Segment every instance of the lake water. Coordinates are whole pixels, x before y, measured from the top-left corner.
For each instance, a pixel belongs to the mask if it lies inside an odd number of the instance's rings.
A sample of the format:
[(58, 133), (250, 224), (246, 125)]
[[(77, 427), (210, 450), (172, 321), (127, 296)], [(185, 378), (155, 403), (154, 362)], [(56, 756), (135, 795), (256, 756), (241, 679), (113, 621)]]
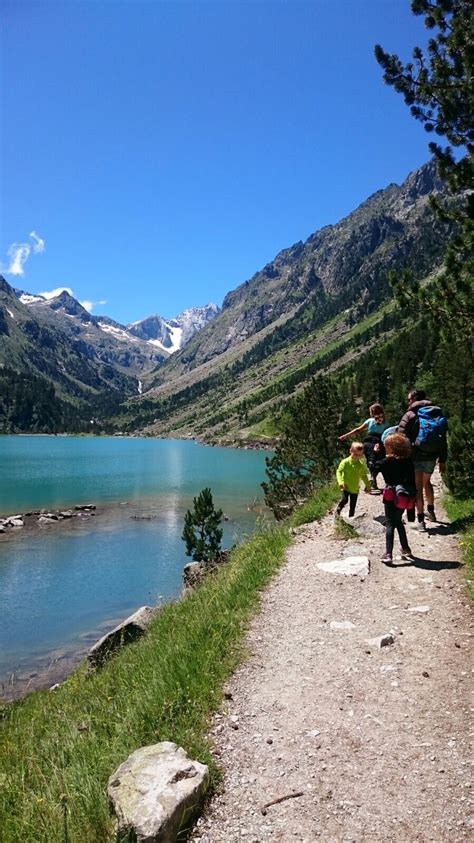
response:
[[(188, 562), (181, 536), (185, 511), (192, 506), (192, 498), (206, 486), (211, 486), (216, 507), (220, 507), (230, 519), (223, 523), (225, 548), (255, 528), (256, 514), (247, 507), (256, 498), (263, 499), (260, 486), (265, 474), (265, 456), (263, 452), (207, 447), (191, 441), (117, 438), (2, 436), (0, 440), (0, 515), (9, 515), (40, 508), (55, 509), (82, 503), (96, 503), (96, 517), (74, 519), (39, 528), (16, 530), (0, 535), (0, 681), (5, 689), (9, 677), (43, 669), (47, 665), (84, 650), (104, 631), (142, 605), (153, 604), (176, 597), (181, 591), (183, 566)], [(150, 520), (134, 520), (132, 516), (150, 516)]]

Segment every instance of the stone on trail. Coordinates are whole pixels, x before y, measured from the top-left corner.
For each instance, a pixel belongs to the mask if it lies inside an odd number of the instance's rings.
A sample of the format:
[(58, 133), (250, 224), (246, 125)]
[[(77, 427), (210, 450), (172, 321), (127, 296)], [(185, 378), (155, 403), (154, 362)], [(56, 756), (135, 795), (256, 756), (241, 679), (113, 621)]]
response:
[(395, 640), (391, 633), (387, 633), (380, 636), (369, 639), (366, 639), (366, 643), (370, 645), (379, 649), (385, 646), (393, 645)]
[(361, 544), (348, 544), (343, 548), (342, 552), (344, 557), (351, 556), (356, 556), (360, 554), (364, 549)]
[(330, 628), (336, 630), (345, 630), (357, 628), (355, 624), (349, 621), (330, 621)]
[(333, 574), (351, 576), (361, 576), (365, 577), (369, 573), (370, 563), (368, 556), (351, 556), (326, 562), (321, 562), (317, 563), (317, 567), (321, 570)]
[(423, 614), (429, 612), (432, 608), (428, 605), (418, 605), (420, 606), (409, 607), (406, 611), (413, 613), (418, 613)]
[(189, 828), (192, 818), (199, 812), (208, 784), (208, 766), (190, 759), (182, 748), (171, 742), (163, 742), (141, 748), (132, 753), (110, 778), (108, 784), (108, 795), (118, 820), (118, 831), (120, 835), (128, 834), (139, 843), (171, 843), (176, 840), (180, 830)]
[(372, 517), (369, 513), (360, 513), (350, 518), (350, 517), (343, 514), (341, 517), (348, 525), (353, 527), (360, 535), (370, 537), (381, 535), (385, 532), (385, 527), (382, 521), (383, 516)]

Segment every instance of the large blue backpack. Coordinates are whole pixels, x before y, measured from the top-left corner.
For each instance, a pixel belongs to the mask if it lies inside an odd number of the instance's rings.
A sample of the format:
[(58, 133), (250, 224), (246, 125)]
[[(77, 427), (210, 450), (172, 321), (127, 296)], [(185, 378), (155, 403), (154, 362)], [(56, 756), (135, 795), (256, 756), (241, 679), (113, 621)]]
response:
[(414, 445), (422, 451), (433, 455), (437, 455), (441, 449), (442, 444), (446, 436), (447, 430), (447, 421), (439, 407), (431, 405), (421, 407), (417, 410), (417, 414), (419, 425), (418, 433)]

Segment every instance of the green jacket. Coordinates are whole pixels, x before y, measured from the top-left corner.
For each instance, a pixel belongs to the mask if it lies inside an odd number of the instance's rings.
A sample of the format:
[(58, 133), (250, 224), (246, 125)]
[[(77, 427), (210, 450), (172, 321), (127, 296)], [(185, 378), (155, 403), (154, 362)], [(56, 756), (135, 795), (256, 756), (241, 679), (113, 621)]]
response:
[(361, 479), (364, 483), (366, 488), (370, 490), (370, 481), (367, 466), (365, 459), (355, 460), (350, 456), (341, 461), (336, 472), (337, 481), (339, 485), (344, 485), (348, 492), (353, 493), (358, 493)]

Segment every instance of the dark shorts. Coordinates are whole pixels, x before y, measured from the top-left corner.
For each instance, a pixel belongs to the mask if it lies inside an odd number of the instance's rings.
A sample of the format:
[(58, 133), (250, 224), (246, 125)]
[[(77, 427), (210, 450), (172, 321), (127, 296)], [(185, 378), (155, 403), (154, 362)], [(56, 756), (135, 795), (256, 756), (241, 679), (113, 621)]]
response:
[(422, 472), (431, 475), (434, 471), (436, 465), (437, 459), (414, 459), (414, 466), (415, 472)]

